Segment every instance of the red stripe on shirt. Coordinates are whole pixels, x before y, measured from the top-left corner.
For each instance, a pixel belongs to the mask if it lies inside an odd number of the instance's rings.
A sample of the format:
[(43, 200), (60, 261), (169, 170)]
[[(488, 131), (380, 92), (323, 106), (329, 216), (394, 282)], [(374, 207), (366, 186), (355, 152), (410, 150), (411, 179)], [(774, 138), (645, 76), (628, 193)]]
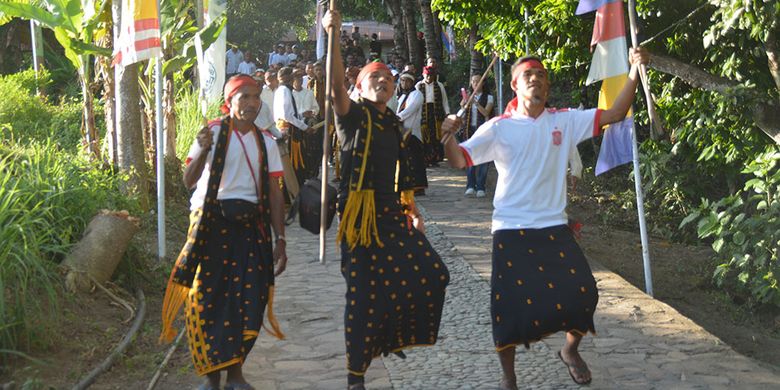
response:
[(273, 178), (278, 178), (283, 176), (283, 171), (278, 171), (276, 172), (269, 172), (269, 176)]
[(597, 109), (595, 114), (593, 130), (593, 137), (597, 137), (601, 135), (603, 131), (602, 127), (599, 125), (600, 121), (600, 118), (603, 111), (602, 109)]
[(469, 167), (475, 166), (467, 150), (463, 147), (459, 147), (463, 155), (466, 160), (468, 168)]
[(185, 165), (189, 165), (193, 159), (191, 157), (187, 157), (185, 160)]

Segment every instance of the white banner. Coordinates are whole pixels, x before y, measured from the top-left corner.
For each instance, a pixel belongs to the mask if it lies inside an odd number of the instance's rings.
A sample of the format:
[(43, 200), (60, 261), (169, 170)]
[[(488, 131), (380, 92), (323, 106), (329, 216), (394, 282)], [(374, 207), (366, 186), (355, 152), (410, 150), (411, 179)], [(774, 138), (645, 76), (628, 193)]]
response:
[[(199, 76), (201, 92), (201, 96), (205, 98), (208, 103), (221, 101), (225, 79), (226, 49), (226, 32), (227, 26), (222, 31), (219, 37), (205, 52), (201, 52), (201, 45), (199, 41), (196, 44)], [(219, 18), (222, 14), (226, 12), (226, 0), (204, 0), (203, 10), (204, 14), (204, 25), (208, 25), (213, 20)]]

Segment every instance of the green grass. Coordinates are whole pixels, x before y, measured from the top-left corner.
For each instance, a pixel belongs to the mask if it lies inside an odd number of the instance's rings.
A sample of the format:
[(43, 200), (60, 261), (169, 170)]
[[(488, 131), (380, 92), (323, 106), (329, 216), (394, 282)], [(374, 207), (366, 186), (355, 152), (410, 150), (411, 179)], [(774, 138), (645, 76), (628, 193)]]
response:
[[(203, 126), (203, 119), (201, 113), (201, 106), (198, 98), (197, 91), (192, 91), (188, 88), (182, 88), (178, 93), (176, 105), (177, 123), (176, 141), (177, 147), (177, 156), (180, 161), (185, 161), (187, 155), (190, 147), (194, 141), (197, 134)], [(208, 106), (207, 115), (210, 120), (221, 116), (219, 109), (220, 103), (214, 103)]]

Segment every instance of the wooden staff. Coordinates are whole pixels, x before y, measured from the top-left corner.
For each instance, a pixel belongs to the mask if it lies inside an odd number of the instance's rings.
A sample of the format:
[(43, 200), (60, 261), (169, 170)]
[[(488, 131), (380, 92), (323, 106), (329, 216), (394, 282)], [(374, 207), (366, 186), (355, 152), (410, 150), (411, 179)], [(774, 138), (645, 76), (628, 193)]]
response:
[[(659, 136), (664, 134), (664, 132), (660, 118), (656, 112), (652, 95), (650, 89), (646, 66), (640, 63), (640, 77), (647, 104), (648, 114), (652, 128), (655, 129), (655, 133)], [(637, 35), (638, 29), (636, 22), (636, 7), (635, 0), (628, 0), (628, 12), (632, 44), (633, 49), (639, 47), (638, 39)]]
[[(335, 32), (332, 26), (328, 30), (328, 44), (326, 58), (326, 76), (325, 89), (326, 93), (325, 102), (325, 112), (323, 136), (323, 151), (321, 164), (322, 174), (321, 185), (320, 236), (319, 259), (321, 264), (325, 264), (326, 260), (326, 236), (328, 209), (327, 195), (328, 183), (328, 157), (330, 154), (330, 141), (329, 132), (330, 126), (333, 121), (333, 100), (331, 92), (332, 86), (333, 60), (333, 54), (336, 49)], [(329, 5), (329, 11), (332, 12), (336, 10), (336, 0), (330, 0)]]
[(491, 62), (479, 80), (478, 87), (473, 90), (468, 98), (466, 102), (457, 113), (456, 116), (462, 119), (465, 117), (467, 107), (469, 107), (472, 103), (476, 94), (476, 90), (483, 85), (483, 84), (494, 65), (498, 58), (499, 58), (498, 54), (494, 54), (493, 58)]
[[(467, 107), (469, 107), (472, 103), (476, 94), (476, 90), (480, 88), (475, 88), (471, 93), (463, 106), (459, 110), (456, 115), (458, 118), (463, 119), (467, 111)], [(495, 53), (491, 62), (479, 80), (478, 87), (483, 85), (488, 75), (499, 57), (498, 53)], [(454, 137), (454, 133), (445, 133), (442, 137), (440, 141), (443, 145), (447, 143), (450, 137)], [(407, 132), (410, 133), (411, 129)]]

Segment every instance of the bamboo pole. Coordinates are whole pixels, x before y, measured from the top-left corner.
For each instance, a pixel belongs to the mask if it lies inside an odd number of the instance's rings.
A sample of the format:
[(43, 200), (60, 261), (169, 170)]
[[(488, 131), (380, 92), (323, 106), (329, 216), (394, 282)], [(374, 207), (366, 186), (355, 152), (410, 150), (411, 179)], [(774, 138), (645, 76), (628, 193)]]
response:
[[(325, 113), (323, 135), (323, 151), (321, 165), (322, 172), (321, 187), (321, 196), (319, 250), (319, 260), (321, 264), (325, 264), (326, 260), (326, 237), (328, 210), (327, 194), (328, 186), (328, 157), (330, 153), (330, 142), (329, 132), (330, 126), (333, 122), (333, 98), (330, 92), (332, 88), (333, 58), (333, 53), (336, 49), (335, 32), (332, 27), (328, 31), (328, 41), (326, 63), (326, 80), (325, 91), (327, 91), (325, 102)], [(332, 12), (336, 10), (336, 0), (330, 0), (328, 10)]]

